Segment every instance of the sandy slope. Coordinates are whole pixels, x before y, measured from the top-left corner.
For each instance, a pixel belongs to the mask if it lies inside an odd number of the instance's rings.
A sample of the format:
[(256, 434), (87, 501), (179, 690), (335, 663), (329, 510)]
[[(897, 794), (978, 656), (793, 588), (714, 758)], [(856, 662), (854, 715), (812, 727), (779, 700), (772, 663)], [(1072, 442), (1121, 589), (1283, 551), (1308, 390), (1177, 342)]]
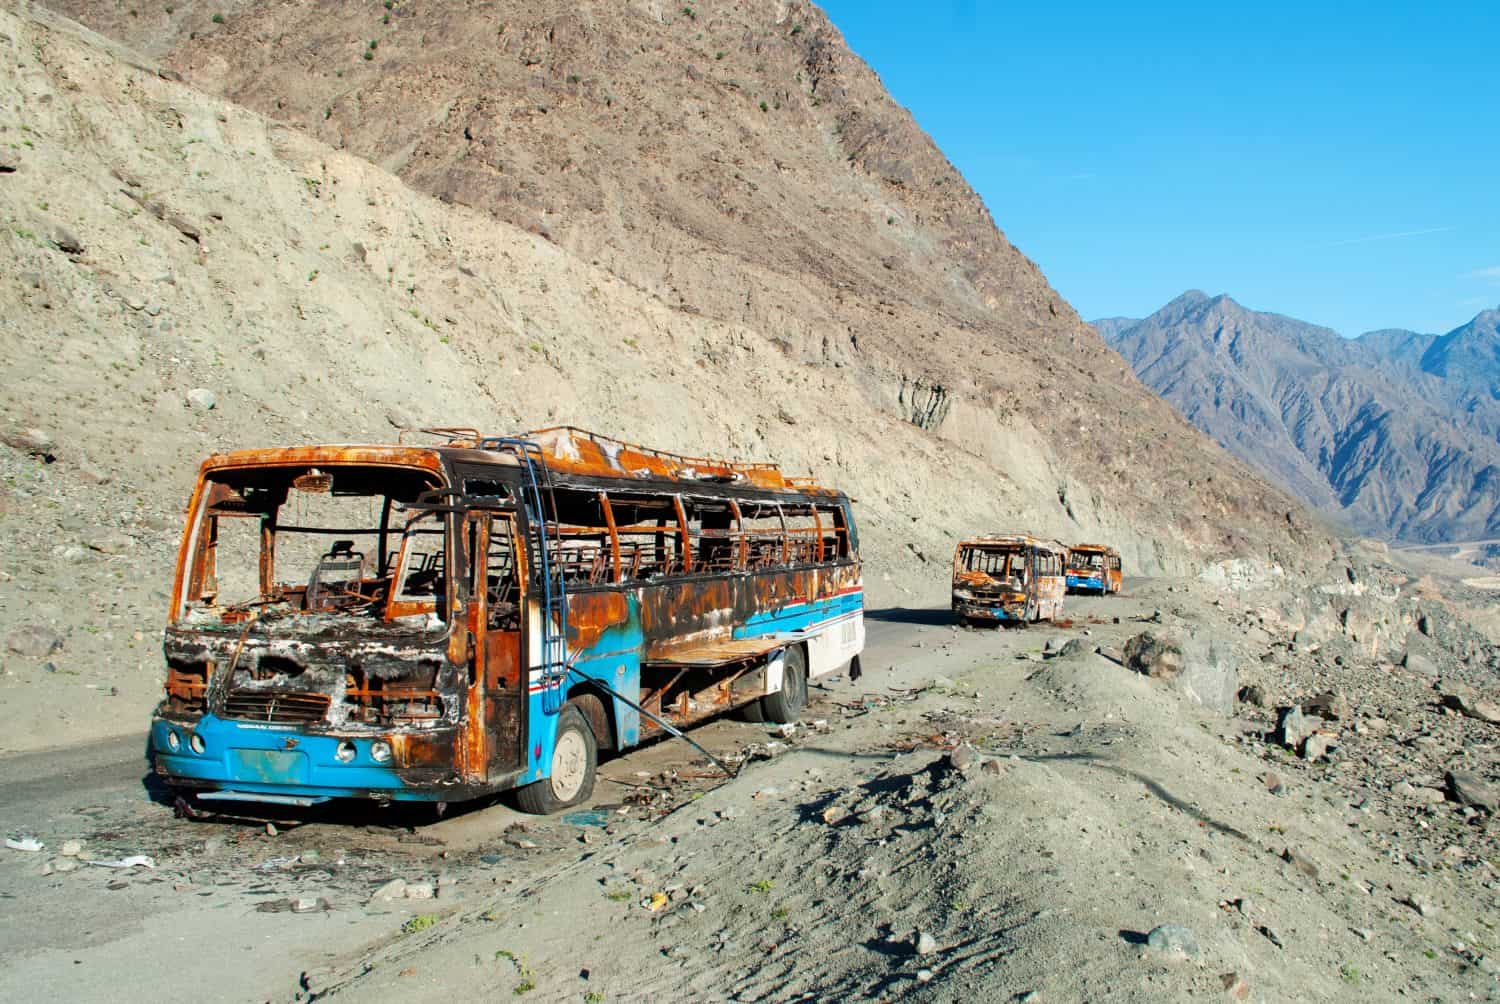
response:
[[(12, 266), (0, 276), (0, 411), (11, 446), (0, 446), (0, 698), (35, 710), (0, 736), (0, 749), (36, 748), (134, 728), (156, 699), (160, 668), (158, 636), (182, 509), (198, 459), (212, 450), (256, 444), (392, 440), (404, 426), (437, 423), (510, 430), (571, 422), (682, 449), (775, 458), (797, 473), (811, 470), (857, 497), (872, 596), (941, 596), (953, 540), (977, 526), (1011, 525), (1118, 541), (1132, 567), (1186, 569), (1195, 554), (1173, 535), (1139, 527), (1100, 494), (1060, 499), (1058, 458), (1020, 418), (1005, 432), (1004, 462), (988, 462), (873, 405), (838, 365), (812, 364), (780, 343), (775, 332), (686, 313), (533, 235), (413, 192), (387, 172), (237, 107), (159, 77), (133, 56), (37, 7), (0, 10), (0, 148), (15, 171), (0, 174), (0, 252)], [(11, 642), (21, 628), (37, 628), (59, 647), (18, 647)], [(41, 430), (50, 445), (27, 449), (25, 429)], [(214, 395), (211, 411), (188, 402), (197, 388)]]

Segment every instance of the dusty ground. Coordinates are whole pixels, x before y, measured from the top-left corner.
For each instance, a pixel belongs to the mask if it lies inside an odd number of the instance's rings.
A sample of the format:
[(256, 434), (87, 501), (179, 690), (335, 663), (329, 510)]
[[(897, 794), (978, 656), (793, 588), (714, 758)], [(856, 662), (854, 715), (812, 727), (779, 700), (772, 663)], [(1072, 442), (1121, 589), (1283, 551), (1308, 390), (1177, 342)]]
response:
[[(1135, 1000), (1220, 995), (1231, 972), (1253, 1000), (1496, 999), (1500, 857), (1489, 815), (1442, 799), (1442, 770), (1464, 768), (1495, 778), (1500, 728), (1440, 709), (1429, 678), (1395, 669), (1350, 692), (1331, 759), (1311, 763), (1265, 739), (1275, 712), (1241, 704), (1236, 718), (1214, 714), (1105, 657), (1142, 630), (1176, 629), (1231, 638), (1242, 682), (1306, 695), (1319, 676), (1316, 651), (1278, 665), (1262, 657), (1287, 646), (1278, 631), (1253, 626), (1259, 607), (1244, 594), (1196, 582), (1135, 580), (1126, 597), (1070, 599), (1070, 626), (1012, 631), (958, 629), (942, 609), (873, 611), (866, 679), (829, 684), (791, 737), (725, 720), (694, 733), (714, 752), (744, 758), (740, 776), (726, 783), (682, 742), (660, 744), (607, 763), (592, 811), (539, 821), (495, 804), (434, 822), (345, 809), (267, 833), (263, 819), (187, 822), (149, 796), (137, 747), (116, 744), (2, 762), (0, 829), (43, 839), (46, 850), (0, 856), (0, 893), (12, 902), (0, 923), (0, 994), (144, 999), (154, 993), (164, 942), (177, 979), (215, 979), (224, 999), (449, 999), (455, 994), (583, 1001), (688, 1000)], [(157, 869), (58, 868), (68, 838), (83, 840), (83, 858), (150, 853)], [(1179, 959), (1146, 946), (1147, 933), (1169, 922), (1191, 930), (1198, 956)], [(393, 877), (432, 890), (436, 899), (371, 899)], [(1074, 637), (1080, 649), (1044, 659), (1043, 647)], [(197, 950), (205, 928), (223, 951)], [(960, 745), (973, 761), (960, 769), (949, 751)]]

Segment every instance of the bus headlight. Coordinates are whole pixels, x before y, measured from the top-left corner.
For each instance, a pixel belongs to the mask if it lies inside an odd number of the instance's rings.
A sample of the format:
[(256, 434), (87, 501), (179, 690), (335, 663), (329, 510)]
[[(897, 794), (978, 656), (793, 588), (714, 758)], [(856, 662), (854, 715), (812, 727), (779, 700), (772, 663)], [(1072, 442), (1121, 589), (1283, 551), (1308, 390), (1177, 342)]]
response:
[(335, 753), (336, 759), (342, 763), (349, 763), (353, 761), (356, 755), (356, 748), (354, 743), (347, 740), (339, 743)]
[(177, 731), (168, 729), (166, 739), (166, 743), (169, 750), (175, 753), (179, 751), (181, 746), (181, 741)]
[(384, 763), (389, 762), (392, 756), (392, 749), (390, 744), (383, 740), (377, 740), (371, 744), (370, 753), (372, 760), (378, 763)]
[(202, 737), (195, 733), (190, 736), (189, 743), (191, 750), (197, 754), (203, 754), (206, 750), (206, 744)]

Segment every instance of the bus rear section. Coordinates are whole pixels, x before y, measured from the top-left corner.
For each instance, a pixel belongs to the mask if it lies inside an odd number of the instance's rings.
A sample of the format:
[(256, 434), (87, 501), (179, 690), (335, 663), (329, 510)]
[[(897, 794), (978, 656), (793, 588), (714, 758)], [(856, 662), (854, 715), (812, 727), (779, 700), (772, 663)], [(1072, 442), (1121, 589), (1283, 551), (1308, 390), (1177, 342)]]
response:
[(962, 541), (956, 548), (953, 565), (952, 609), (963, 623), (1019, 624), (1056, 619), (1062, 613), (1065, 588), (1063, 565), (1064, 548), (1059, 544), (1023, 534), (996, 534)]
[(1122, 568), (1120, 556), (1117, 551), (1105, 545), (1089, 544), (1079, 544), (1068, 547), (1066, 583), (1068, 593), (1089, 593), (1104, 595), (1120, 592), (1122, 584)]

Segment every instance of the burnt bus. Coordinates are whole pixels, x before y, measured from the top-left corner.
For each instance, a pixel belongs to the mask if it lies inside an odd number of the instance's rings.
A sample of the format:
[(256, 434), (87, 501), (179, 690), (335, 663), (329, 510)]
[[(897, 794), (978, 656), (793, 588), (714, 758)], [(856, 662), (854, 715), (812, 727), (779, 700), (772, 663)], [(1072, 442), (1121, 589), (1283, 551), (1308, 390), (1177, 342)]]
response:
[(1062, 613), (1065, 591), (1064, 568), (1065, 548), (1059, 542), (1039, 539), (1024, 533), (1000, 533), (964, 540), (956, 548), (953, 564), (952, 608), (962, 623), (1007, 623), (1020, 624), (1055, 619)]
[(489, 439), (472, 430), (438, 430), (440, 445), (313, 446), (241, 451), (211, 456), (201, 467), (183, 534), (165, 637), (166, 693), (151, 722), (155, 770), (167, 783), (194, 800), (308, 805), (337, 797), (446, 803), (511, 789), (524, 810), (549, 813), (590, 797), (599, 750), (619, 751), (733, 708), (752, 718), (792, 722), (806, 704), (808, 681), (856, 661), (864, 642), (858, 538), (848, 498), (837, 491), (785, 476), (777, 467), (667, 454), (568, 427)]
[(1119, 553), (1108, 545), (1092, 544), (1079, 544), (1068, 547), (1066, 583), (1068, 593), (1095, 593), (1099, 595), (1118, 593), (1122, 587), (1122, 566)]

